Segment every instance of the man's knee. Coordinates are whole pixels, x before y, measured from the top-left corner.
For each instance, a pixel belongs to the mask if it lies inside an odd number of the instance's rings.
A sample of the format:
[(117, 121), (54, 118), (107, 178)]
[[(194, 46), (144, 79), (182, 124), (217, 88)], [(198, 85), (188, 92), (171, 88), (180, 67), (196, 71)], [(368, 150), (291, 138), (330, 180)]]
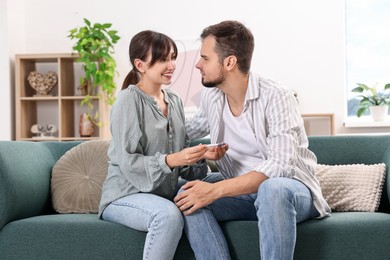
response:
[(259, 185), (258, 193), (258, 197), (272, 197), (276, 195), (274, 194), (278, 194), (282, 192), (283, 192), (284, 188), (283, 178), (270, 178), (261, 183), (260, 187)]
[(256, 206), (258, 210), (259, 208), (265, 205), (269, 205), (269, 206), (273, 205), (275, 206), (285, 200), (289, 197), (287, 193), (285, 192), (289, 193), (285, 186), (284, 181), (285, 178), (271, 178), (266, 180), (259, 186), (257, 198), (255, 202), (255, 206)]
[(223, 180), (223, 179), (222, 175), (218, 172), (211, 172), (213, 173), (209, 173), (202, 181), (204, 181), (209, 183), (213, 183), (218, 182)]

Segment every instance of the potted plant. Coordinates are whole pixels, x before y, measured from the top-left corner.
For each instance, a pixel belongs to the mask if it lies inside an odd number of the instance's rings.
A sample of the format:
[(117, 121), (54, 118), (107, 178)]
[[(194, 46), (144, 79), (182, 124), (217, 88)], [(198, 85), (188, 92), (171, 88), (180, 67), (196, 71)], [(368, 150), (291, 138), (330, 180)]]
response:
[(116, 62), (113, 57), (114, 49), (114, 45), (120, 38), (117, 34), (117, 30), (110, 30), (112, 24), (108, 23), (101, 24), (97, 23), (93, 24), (88, 20), (84, 18), (85, 25), (81, 27), (70, 29), (68, 37), (77, 42), (71, 48), (79, 54), (77, 61), (81, 62), (84, 75), (80, 80), (80, 84), (84, 97), (80, 104), (88, 106), (87, 118), (100, 128), (103, 124), (99, 119), (98, 111), (92, 117), (93, 107), (93, 100), (92, 96), (97, 95), (99, 99), (103, 99), (108, 105), (112, 105), (115, 100), (116, 85), (114, 79), (116, 72)]
[(357, 116), (359, 117), (363, 115), (366, 111), (370, 110), (371, 115), (375, 121), (379, 121), (384, 120), (388, 112), (388, 107), (390, 104), (390, 83), (386, 84), (381, 90), (378, 89), (377, 84), (371, 87), (370, 87), (365, 84), (357, 83), (358, 87), (354, 88), (351, 92), (362, 93), (356, 97), (360, 98), (359, 107), (357, 111)]

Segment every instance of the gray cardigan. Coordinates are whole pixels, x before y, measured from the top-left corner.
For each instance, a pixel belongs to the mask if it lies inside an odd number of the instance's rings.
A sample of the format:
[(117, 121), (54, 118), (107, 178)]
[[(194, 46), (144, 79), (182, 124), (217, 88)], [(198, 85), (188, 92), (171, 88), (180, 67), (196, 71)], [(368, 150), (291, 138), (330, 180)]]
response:
[(185, 131), (185, 117), (181, 99), (174, 93), (168, 89), (163, 89), (165, 101), (168, 105), (168, 117), (164, 116), (154, 99), (144, 93), (137, 86), (131, 85), (126, 89), (120, 92), (111, 110), (110, 119), (110, 126), (112, 138), (108, 152), (109, 160), (108, 174), (102, 188), (102, 195), (99, 210), (99, 217), (108, 204), (118, 199), (131, 194), (142, 192), (156, 194), (169, 199), (173, 198), (176, 194), (179, 176), (188, 180), (192, 180), (205, 177), (207, 173), (207, 166), (204, 161), (189, 167), (179, 167), (172, 169), (165, 163), (165, 158), (168, 153), (178, 152), (190, 144)]

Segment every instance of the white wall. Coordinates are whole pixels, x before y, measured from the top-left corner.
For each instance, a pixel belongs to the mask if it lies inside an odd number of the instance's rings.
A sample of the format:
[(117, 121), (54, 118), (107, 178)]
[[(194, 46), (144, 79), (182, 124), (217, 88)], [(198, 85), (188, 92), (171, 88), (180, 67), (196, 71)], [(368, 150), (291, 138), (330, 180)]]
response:
[(2, 92), (0, 95), (0, 119), (1, 125), (0, 140), (10, 140), (14, 139), (14, 80), (14, 59), (15, 53), (24, 52), (24, 47), (26, 43), (24, 31), (25, 29), (25, 17), (24, 13), (25, 11), (24, 4), (25, 0), (0, 0), (0, 77), (4, 85), (0, 88)]
[(0, 122), (1, 126), (0, 135), (0, 140), (10, 140), (12, 137), (12, 117), (11, 110), (12, 104), (11, 102), (12, 98), (10, 84), (10, 66), (8, 56), (8, 49), (7, 38), (5, 37), (7, 33), (7, 16), (6, 18), (7, 3), (6, 1), (0, 0), (0, 77), (2, 80), (1, 92), (0, 97)]
[[(256, 47), (251, 70), (282, 83), (298, 92), (302, 113), (335, 113), (335, 121), (336, 134), (351, 131), (343, 127), (345, 111), (345, 72), (344, 1), (336, 0), (323, 1), (301, 0), (290, 1), (280, 0), (270, 0), (248, 1), (244, 4), (238, 4), (236, 0), (201, 0), (192, 2), (179, 0), (164, 1), (152, 0), (136, 1), (114, 0), (108, 2), (104, 0), (62, 1), (38, 0), (7, 0), (8, 29), (10, 47), (7, 55), (12, 59), (16, 53), (32, 53), (71, 52), (73, 42), (67, 37), (69, 29), (83, 25), (82, 17), (88, 18), (91, 22), (112, 23), (114, 29), (118, 30), (122, 40), (115, 46), (119, 75), (117, 82), (119, 87), (129, 68), (127, 52), (129, 41), (133, 35), (141, 30), (150, 29), (165, 33), (175, 39), (186, 40), (197, 39), (203, 28), (226, 19), (233, 19), (241, 21), (251, 29), (256, 39)], [(0, 95), (0, 104), (10, 101), (6, 95)], [(0, 77), (4, 79), (4, 72), (0, 69)], [(0, 35), (4, 35), (4, 31), (0, 27)], [(7, 88), (13, 88), (12, 84)]]

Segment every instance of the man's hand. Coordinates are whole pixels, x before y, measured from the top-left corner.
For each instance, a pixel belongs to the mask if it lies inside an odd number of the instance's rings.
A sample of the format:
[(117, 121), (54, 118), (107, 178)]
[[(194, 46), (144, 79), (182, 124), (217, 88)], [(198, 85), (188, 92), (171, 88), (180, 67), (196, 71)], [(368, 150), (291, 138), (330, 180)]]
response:
[(251, 194), (258, 191), (259, 185), (268, 178), (265, 174), (256, 171), (252, 171), (243, 175), (213, 183), (211, 183), (200, 181), (194, 181), (188, 182), (181, 187), (184, 191), (181, 192), (173, 199), (179, 209), (186, 215), (190, 215), (197, 210), (206, 206), (223, 197), (234, 197), (245, 194)]
[(218, 199), (214, 191), (213, 186), (214, 184), (201, 181), (192, 181), (187, 183), (181, 187), (184, 191), (178, 194), (174, 199), (174, 201), (179, 209), (186, 215), (190, 215), (197, 210), (206, 206), (212, 203)]
[(229, 148), (230, 147), (226, 144), (224, 144), (224, 145), (216, 147), (210, 148), (208, 148), (208, 150), (204, 155), (204, 159), (215, 160), (213, 161), (221, 159), (225, 154)]

